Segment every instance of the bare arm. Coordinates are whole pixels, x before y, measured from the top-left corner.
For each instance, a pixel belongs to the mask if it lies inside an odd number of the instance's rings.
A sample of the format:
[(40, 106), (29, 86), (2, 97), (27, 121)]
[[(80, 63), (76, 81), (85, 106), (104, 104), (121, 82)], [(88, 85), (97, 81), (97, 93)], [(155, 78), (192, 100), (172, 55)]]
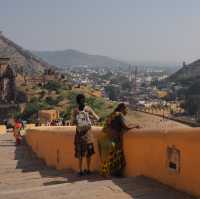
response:
[(76, 125), (76, 111), (74, 111), (76, 110), (72, 111), (70, 121), (72, 125)]
[(100, 118), (99, 117), (94, 111), (91, 107), (87, 106), (87, 110), (92, 117), (96, 120), (98, 121)]
[(140, 126), (136, 124), (132, 124), (127, 121), (124, 116), (120, 115), (121, 119), (120, 117), (121, 122), (121, 126), (122, 125), (124, 129), (129, 130), (135, 128), (140, 128)]

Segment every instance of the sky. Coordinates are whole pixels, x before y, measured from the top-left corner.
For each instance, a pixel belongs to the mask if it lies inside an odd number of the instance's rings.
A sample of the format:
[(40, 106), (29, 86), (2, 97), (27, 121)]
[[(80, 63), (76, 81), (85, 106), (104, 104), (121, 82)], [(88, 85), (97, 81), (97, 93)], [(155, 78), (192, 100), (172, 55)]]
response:
[(200, 58), (200, 47), (199, 43), (200, 35), (200, 0), (0, 0), (0, 28), (6, 36), (27, 49), (34, 50), (53, 50), (74, 49), (93, 54), (97, 54), (109, 56), (127, 61), (136, 62), (174, 63), (180, 64), (184, 61), (188, 63)]

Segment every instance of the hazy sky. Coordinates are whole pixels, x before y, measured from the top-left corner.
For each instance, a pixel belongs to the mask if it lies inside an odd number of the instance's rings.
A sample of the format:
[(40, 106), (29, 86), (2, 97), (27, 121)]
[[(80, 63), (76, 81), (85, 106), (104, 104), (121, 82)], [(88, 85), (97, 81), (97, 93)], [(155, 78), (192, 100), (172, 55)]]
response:
[(37, 50), (51, 50), (74, 49), (80, 50), (88, 53), (105, 55), (124, 60), (137, 61), (148, 61), (171, 62), (181, 63), (184, 59), (188, 62), (200, 58), (200, 47), (199, 43), (200, 37), (200, 0), (0, 0), (0, 29), (9, 37), (19, 44), (28, 49)]

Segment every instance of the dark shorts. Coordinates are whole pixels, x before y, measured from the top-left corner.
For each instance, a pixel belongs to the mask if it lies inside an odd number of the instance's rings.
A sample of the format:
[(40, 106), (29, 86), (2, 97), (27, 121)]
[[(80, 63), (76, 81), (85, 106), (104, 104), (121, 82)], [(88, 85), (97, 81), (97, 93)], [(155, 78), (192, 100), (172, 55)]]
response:
[(82, 144), (75, 146), (75, 157), (78, 158), (87, 157), (91, 157), (95, 152), (94, 153), (94, 148), (93, 143), (88, 143), (90, 144)]
[(75, 157), (77, 158), (86, 157), (84, 156), (89, 157), (90, 157), (95, 153), (94, 148), (94, 147), (93, 143), (89, 143), (86, 141), (88, 140), (83, 137), (85, 136), (81, 136), (77, 134), (75, 136), (75, 143), (74, 141), (75, 147)]

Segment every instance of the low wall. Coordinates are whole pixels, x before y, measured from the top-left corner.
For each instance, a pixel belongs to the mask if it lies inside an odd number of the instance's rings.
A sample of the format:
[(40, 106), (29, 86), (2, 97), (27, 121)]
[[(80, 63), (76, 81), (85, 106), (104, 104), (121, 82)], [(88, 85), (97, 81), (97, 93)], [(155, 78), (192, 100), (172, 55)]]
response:
[(0, 134), (2, 134), (6, 133), (6, 126), (4, 125), (0, 125)]
[(36, 126), (34, 125), (36, 124), (31, 123), (27, 123), (29, 124), (26, 124), (26, 128), (28, 129)]
[[(139, 130), (132, 130), (125, 134), (124, 139), (124, 152), (126, 159), (127, 166), (126, 164), (125, 174), (128, 176), (132, 176), (143, 175), (157, 180), (172, 187), (192, 194), (200, 197), (200, 156), (198, 156), (200, 152), (200, 128), (187, 128), (189, 129), (152, 130), (147, 130), (143, 129)], [(71, 168), (77, 170), (78, 163), (74, 156), (74, 147), (73, 143), (75, 128), (73, 127), (38, 127), (27, 130), (26, 138), (28, 143), (32, 146), (33, 150), (37, 153), (39, 157), (44, 159), (49, 166), (53, 166), (58, 169)], [(97, 144), (95, 140), (95, 149), (96, 153), (94, 156), (92, 163), (92, 169), (99, 169), (100, 162)], [(101, 131), (101, 128), (96, 127), (92, 129), (96, 138)]]
[[(62, 169), (69, 168), (76, 170), (78, 170), (78, 164), (77, 160), (74, 156), (74, 141), (75, 127), (49, 127), (43, 126), (45, 127), (38, 127), (32, 128), (27, 130), (26, 137), (26, 139), (28, 143), (37, 154), (40, 158), (44, 159), (47, 164), (47, 165), (55, 167), (58, 169)], [(94, 143), (95, 151), (95, 155), (94, 155), (92, 160), (91, 167), (93, 170), (98, 170), (100, 163), (99, 155), (98, 150), (96, 138)], [(101, 131), (101, 127), (96, 127), (94, 128), (93, 129), (94, 137), (98, 136), (98, 135)]]
[[(127, 164), (126, 171), (126, 175), (133, 176), (139, 175), (143, 175), (148, 177), (153, 178), (163, 183), (171, 186), (175, 188), (195, 195), (200, 196), (200, 156), (197, 155), (200, 153), (200, 128), (191, 128), (187, 129), (175, 129), (167, 130), (164, 132), (161, 130), (141, 130), (141, 132), (134, 132), (136, 133), (128, 132), (124, 137), (124, 151), (126, 158)], [(171, 158), (172, 166), (173, 168), (176, 163), (177, 170), (170, 167), (170, 160)]]

